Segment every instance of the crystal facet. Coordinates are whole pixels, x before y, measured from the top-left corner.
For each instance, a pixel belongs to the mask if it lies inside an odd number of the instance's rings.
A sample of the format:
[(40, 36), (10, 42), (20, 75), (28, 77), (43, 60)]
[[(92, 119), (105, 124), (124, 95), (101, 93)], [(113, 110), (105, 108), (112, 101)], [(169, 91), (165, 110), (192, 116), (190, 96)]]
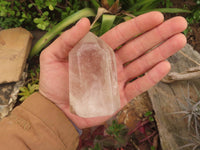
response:
[(82, 117), (88, 118), (92, 117), (112, 115), (115, 112), (120, 108), (120, 101), (118, 89), (117, 74), (115, 55), (113, 50), (102, 40), (93, 34), (94, 33), (89, 32), (69, 53), (69, 94), (71, 111), (76, 114)]

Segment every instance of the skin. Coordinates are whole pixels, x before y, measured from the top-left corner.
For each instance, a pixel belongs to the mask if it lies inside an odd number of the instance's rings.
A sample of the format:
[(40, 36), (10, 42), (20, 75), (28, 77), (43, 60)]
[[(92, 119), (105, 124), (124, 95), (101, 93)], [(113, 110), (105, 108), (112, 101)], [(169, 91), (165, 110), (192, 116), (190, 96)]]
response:
[[(186, 42), (186, 38), (181, 32), (185, 30), (187, 26), (186, 20), (182, 17), (177, 17), (164, 21), (163, 15), (159, 12), (149, 12), (151, 13), (144, 14), (126, 22), (120, 24), (100, 37), (112, 48), (115, 49), (123, 44), (121, 48), (115, 52), (117, 64), (118, 77), (118, 81), (121, 103), (121, 108), (127, 104), (130, 100), (149, 89), (161, 80), (170, 70), (170, 64), (166, 59), (185, 46)], [(75, 125), (79, 127), (80, 129), (101, 124), (111, 117), (111, 116), (89, 118), (83, 118), (71, 113), (69, 108), (68, 65), (68, 53), (76, 44), (82, 38), (89, 32), (90, 27), (90, 23), (87, 18), (83, 18), (72, 28), (66, 31), (41, 53), (40, 60), (40, 65), (41, 69), (40, 76), (39, 92), (44, 96), (57, 105)], [(127, 82), (133, 79), (145, 73), (145, 75), (131, 82)], [(128, 65), (123, 65), (130, 62)]]

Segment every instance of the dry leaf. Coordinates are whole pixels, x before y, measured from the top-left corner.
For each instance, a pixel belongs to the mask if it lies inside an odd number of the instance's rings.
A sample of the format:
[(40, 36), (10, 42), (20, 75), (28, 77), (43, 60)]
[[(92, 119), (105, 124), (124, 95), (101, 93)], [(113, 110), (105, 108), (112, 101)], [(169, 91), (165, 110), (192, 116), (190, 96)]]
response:
[(109, 8), (109, 10), (112, 14), (116, 14), (118, 11), (119, 13), (119, 11), (121, 7), (119, 5), (119, 0), (116, 0), (114, 4)]
[(107, 8), (105, 9), (109, 9), (110, 5), (109, 7), (108, 0), (101, 0), (101, 3), (102, 7)]

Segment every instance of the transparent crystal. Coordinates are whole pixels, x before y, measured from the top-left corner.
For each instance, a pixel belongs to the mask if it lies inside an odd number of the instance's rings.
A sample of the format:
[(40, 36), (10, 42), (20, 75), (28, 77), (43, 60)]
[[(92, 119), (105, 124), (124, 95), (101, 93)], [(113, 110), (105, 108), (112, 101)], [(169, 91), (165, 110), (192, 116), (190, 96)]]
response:
[(104, 116), (111, 115), (115, 112), (120, 108), (120, 101), (118, 89), (117, 74), (115, 55), (113, 50), (102, 40), (93, 34), (94, 33), (89, 32), (69, 53), (69, 94), (71, 111), (79, 116), (87, 118), (100, 116)]

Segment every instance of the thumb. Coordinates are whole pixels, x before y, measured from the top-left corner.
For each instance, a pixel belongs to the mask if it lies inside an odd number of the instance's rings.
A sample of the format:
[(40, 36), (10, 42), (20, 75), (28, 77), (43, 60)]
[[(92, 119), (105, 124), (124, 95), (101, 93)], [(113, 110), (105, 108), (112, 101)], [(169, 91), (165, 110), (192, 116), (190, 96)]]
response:
[[(69, 52), (76, 44), (77, 43), (89, 32), (90, 28), (90, 22), (87, 18), (83, 18), (77, 22), (75, 26), (74, 26), (70, 29), (61, 34), (52, 44), (45, 49), (42, 53), (46, 53), (41, 55), (43, 55), (47, 57), (46, 58), (51, 58), (51, 62), (53, 58), (54, 62), (56, 60), (62, 60), (67, 58)], [(46, 56), (46, 55), (51, 56), (49, 57)]]

